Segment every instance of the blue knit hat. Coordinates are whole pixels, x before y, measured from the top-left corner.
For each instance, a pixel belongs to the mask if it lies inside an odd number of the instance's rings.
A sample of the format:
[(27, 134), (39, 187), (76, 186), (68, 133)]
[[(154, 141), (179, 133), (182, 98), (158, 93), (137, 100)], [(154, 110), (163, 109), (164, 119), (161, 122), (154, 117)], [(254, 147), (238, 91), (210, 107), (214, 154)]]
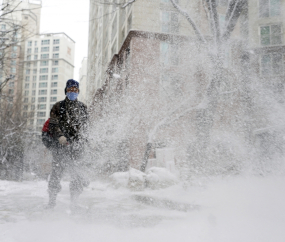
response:
[(79, 90), (79, 82), (75, 81), (77, 80), (69, 79), (66, 84), (65, 93), (66, 95), (67, 91), (67, 88), (74, 87), (78, 88)]

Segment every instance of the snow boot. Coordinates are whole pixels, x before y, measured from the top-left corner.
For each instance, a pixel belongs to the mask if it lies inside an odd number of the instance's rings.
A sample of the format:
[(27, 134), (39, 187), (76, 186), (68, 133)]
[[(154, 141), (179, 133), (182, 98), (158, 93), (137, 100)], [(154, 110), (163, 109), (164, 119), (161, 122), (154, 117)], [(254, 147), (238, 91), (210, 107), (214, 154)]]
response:
[(49, 193), (49, 202), (46, 206), (45, 209), (50, 210), (48, 209), (53, 209), (56, 205), (56, 198), (57, 194)]

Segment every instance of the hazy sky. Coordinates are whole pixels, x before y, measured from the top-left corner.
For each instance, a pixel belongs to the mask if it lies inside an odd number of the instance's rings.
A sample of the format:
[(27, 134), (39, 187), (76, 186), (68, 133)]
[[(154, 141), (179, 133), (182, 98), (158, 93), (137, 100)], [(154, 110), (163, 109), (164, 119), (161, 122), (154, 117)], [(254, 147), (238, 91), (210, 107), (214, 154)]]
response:
[(46, 33), (50, 32), (54, 33), (59, 32), (64, 32), (71, 38), (76, 42), (75, 47), (75, 68), (74, 77), (77, 81), (79, 78), (79, 68), (80, 68), (82, 59), (87, 56), (88, 45), (89, 7), (89, 0), (42, 0), (43, 3), (41, 19), (41, 33)]

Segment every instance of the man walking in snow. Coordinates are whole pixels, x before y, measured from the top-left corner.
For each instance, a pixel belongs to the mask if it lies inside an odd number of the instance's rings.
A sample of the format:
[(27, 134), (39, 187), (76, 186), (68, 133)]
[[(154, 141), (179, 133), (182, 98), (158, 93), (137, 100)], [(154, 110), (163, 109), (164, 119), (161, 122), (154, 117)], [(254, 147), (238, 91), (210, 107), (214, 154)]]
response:
[(87, 106), (81, 102), (77, 100), (79, 93), (79, 83), (73, 79), (67, 80), (65, 91), (66, 96), (65, 100), (55, 103), (50, 113), (49, 129), (56, 141), (56, 144), (52, 150), (53, 161), (52, 164), (52, 172), (48, 183), (49, 201), (47, 208), (54, 208), (56, 204), (56, 198), (61, 189), (60, 181), (61, 181), (64, 171), (68, 171), (71, 177), (70, 188), (71, 204), (71, 208), (75, 208), (77, 204), (77, 200), (79, 196), (83, 191), (83, 187), (87, 186), (88, 184), (84, 175), (81, 159), (82, 159), (84, 151), (84, 144), (87, 142), (84, 136), (87, 126)]

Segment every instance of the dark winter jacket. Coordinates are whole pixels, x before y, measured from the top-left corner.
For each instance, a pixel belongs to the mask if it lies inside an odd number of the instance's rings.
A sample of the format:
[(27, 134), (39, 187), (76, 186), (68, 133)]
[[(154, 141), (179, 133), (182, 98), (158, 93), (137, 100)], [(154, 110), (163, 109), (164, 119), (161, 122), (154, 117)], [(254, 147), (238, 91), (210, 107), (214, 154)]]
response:
[(86, 131), (87, 127), (88, 115), (87, 110), (87, 106), (81, 102), (77, 100), (71, 102), (66, 96), (65, 100), (65, 104), (61, 110), (62, 105), (58, 102), (54, 104), (53, 108), (51, 110), (50, 115), (49, 130), (57, 140), (61, 136), (65, 136), (70, 142), (75, 141), (79, 141), (83, 139), (84, 133)]

